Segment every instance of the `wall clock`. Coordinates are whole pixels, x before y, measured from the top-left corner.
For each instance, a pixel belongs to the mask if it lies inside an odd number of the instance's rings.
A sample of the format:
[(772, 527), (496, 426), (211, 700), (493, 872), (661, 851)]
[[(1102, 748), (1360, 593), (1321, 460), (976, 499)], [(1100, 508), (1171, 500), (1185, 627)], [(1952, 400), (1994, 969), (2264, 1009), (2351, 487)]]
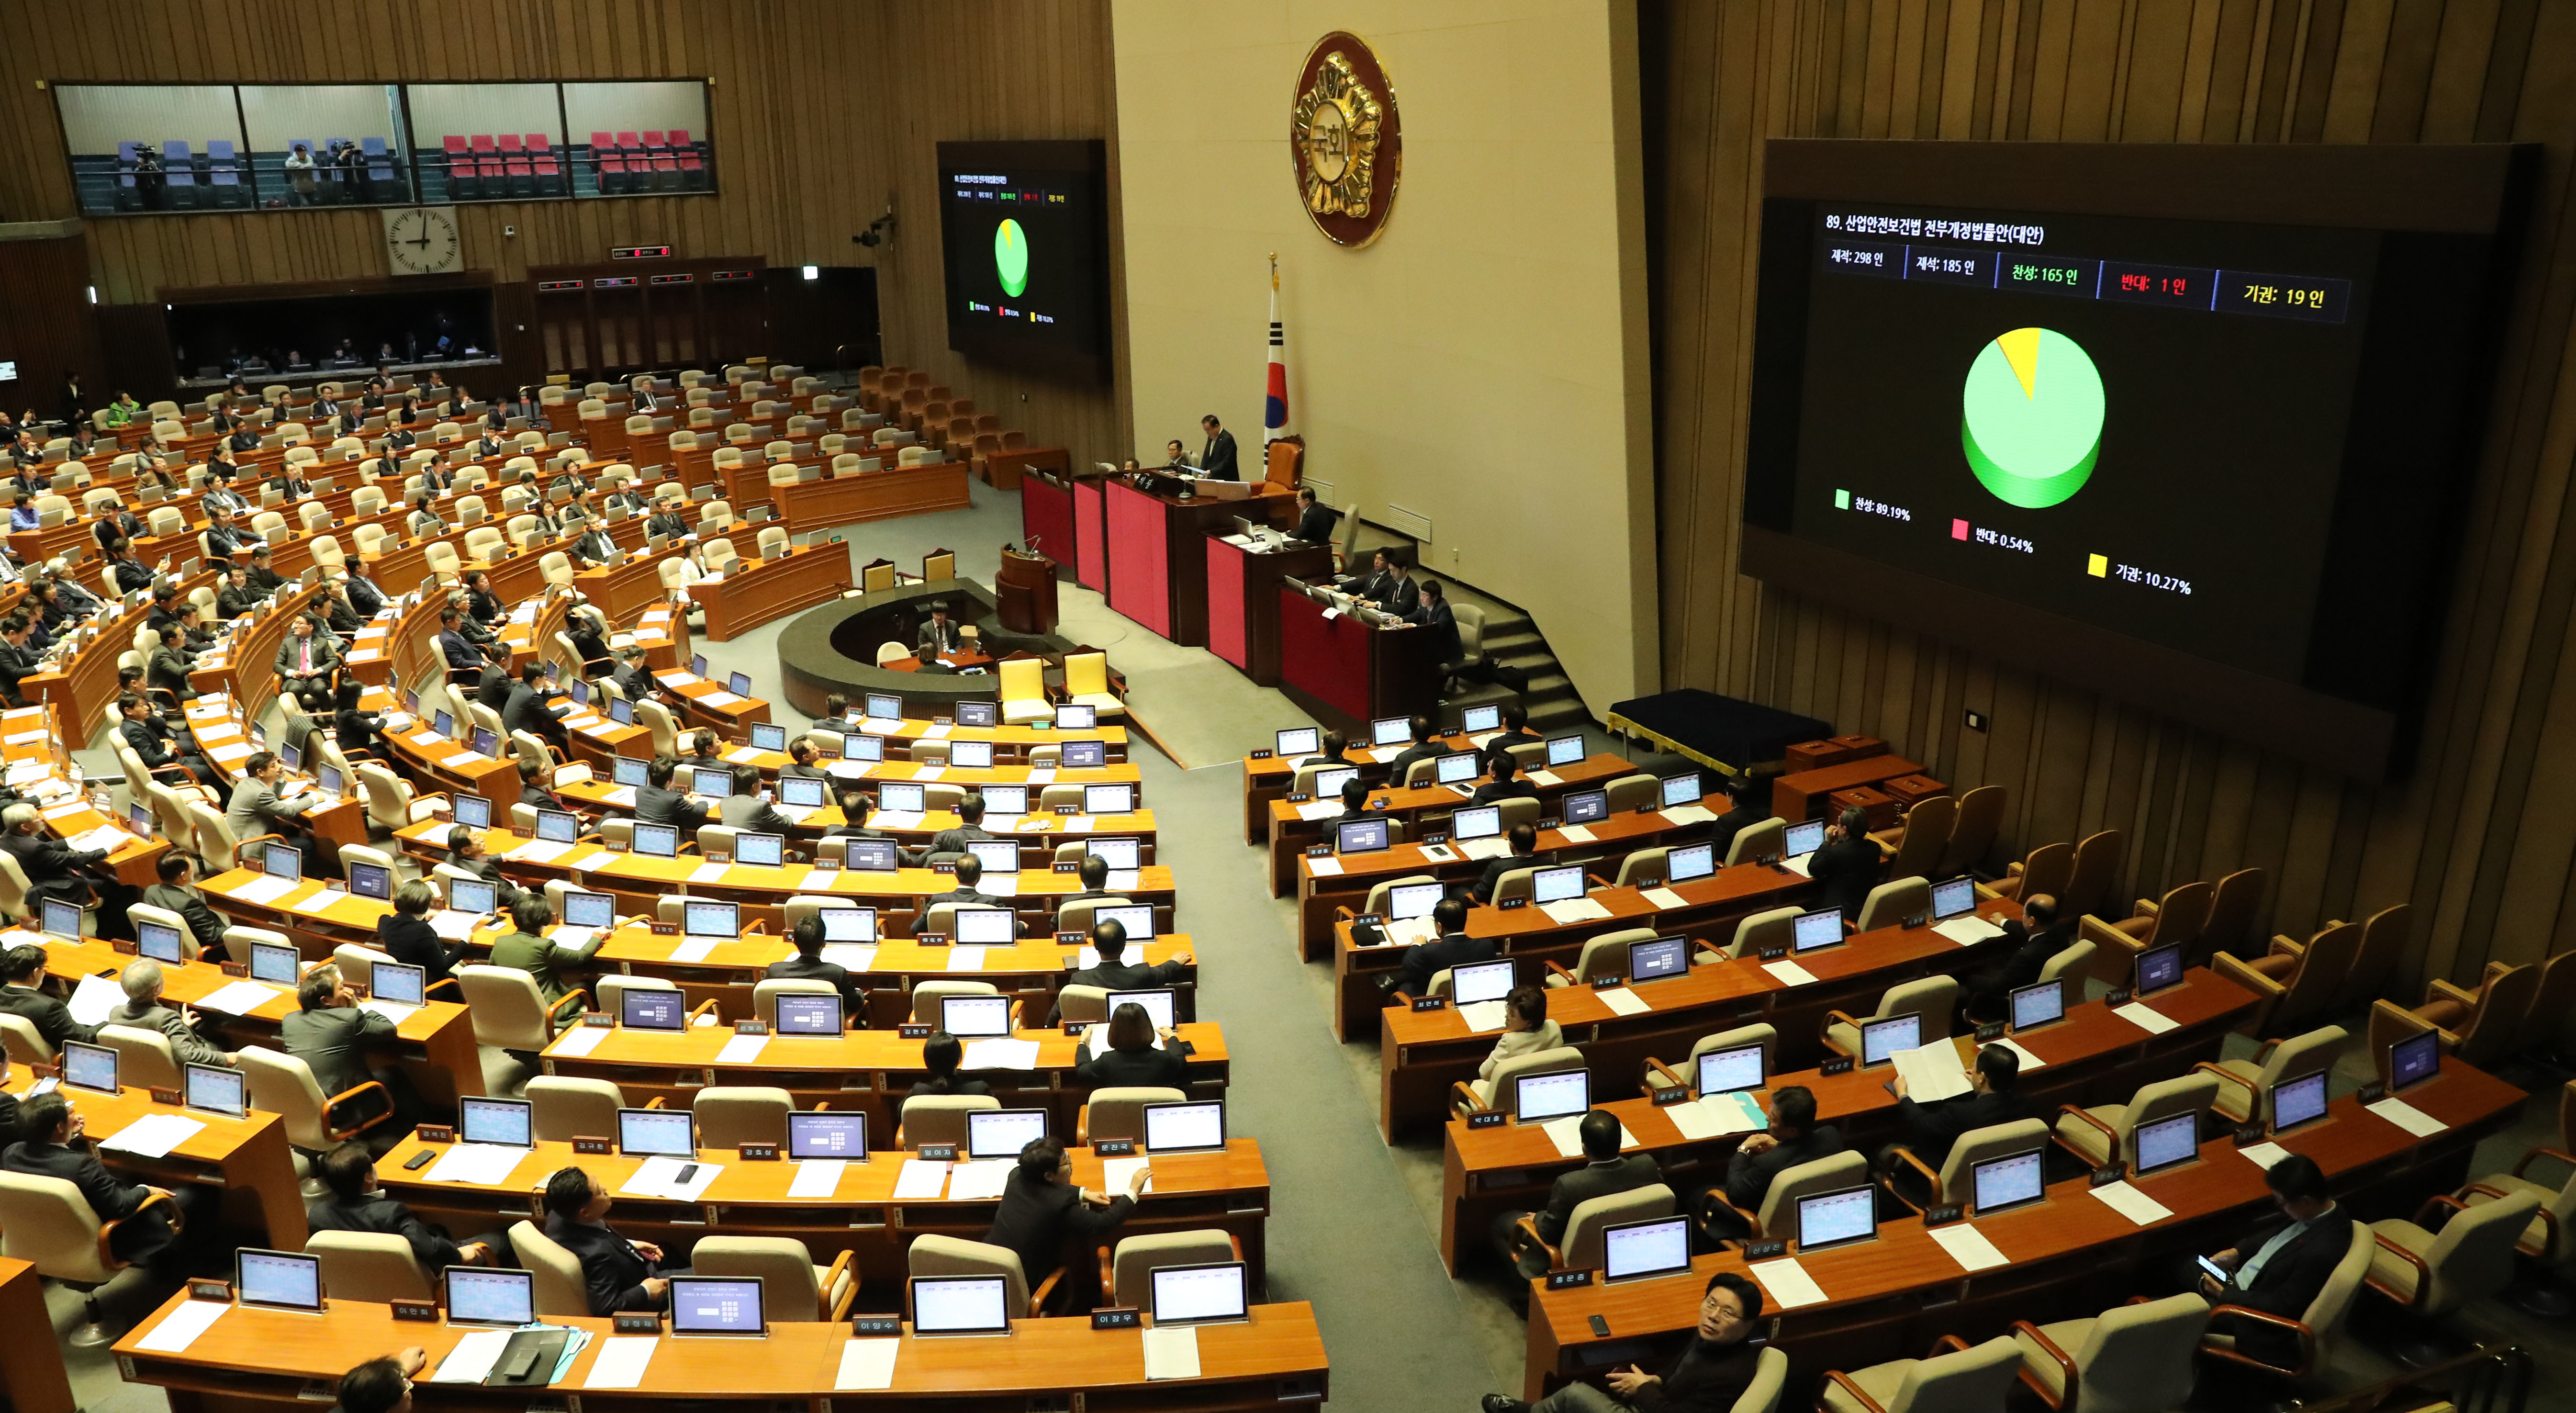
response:
[(390, 272), (399, 275), (450, 273), (462, 268), (461, 238), (452, 207), (389, 208), (381, 213)]

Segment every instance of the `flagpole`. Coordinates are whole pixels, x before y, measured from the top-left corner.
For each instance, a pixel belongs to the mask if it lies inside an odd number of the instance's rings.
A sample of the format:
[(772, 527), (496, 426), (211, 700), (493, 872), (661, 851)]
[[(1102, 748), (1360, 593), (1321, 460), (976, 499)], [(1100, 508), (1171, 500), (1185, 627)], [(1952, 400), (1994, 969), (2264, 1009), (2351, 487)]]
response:
[(1287, 436), (1287, 394), (1284, 357), (1284, 337), (1279, 308), (1280, 283), (1277, 252), (1269, 252), (1271, 290), (1268, 333), (1265, 397), (1265, 444)]

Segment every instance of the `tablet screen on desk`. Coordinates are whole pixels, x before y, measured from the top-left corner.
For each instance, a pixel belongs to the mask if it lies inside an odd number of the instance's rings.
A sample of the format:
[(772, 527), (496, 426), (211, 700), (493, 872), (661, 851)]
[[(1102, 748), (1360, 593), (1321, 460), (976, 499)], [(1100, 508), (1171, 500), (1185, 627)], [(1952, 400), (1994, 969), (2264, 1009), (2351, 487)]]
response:
[(612, 723), (621, 726), (630, 726), (634, 724), (633, 704), (625, 698), (609, 698), (607, 705), (607, 713)]
[(733, 775), (727, 767), (692, 767), (690, 793), (712, 799), (724, 799), (732, 793)]
[(386, 866), (355, 861), (350, 861), (347, 866), (351, 894), (356, 896), (382, 901), (390, 901), (393, 889), (393, 871)]
[(2041, 1200), (2044, 1194), (2041, 1149), (2032, 1150), (1978, 1162), (1972, 1164), (1972, 1183), (1975, 1214), (1980, 1217)]
[(1128, 941), (1132, 943), (1149, 942), (1156, 936), (1153, 907), (1149, 904), (1132, 904), (1124, 906), (1094, 909), (1094, 924), (1113, 921), (1120, 924)]
[(1670, 809), (1699, 802), (1703, 795), (1703, 783), (1696, 771), (1670, 777), (1663, 777), (1661, 781), (1661, 801), (1663, 808)]
[(1499, 705), (1482, 705), (1465, 708), (1462, 713), (1461, 730), (1470, 733), (1479, 733), (1499, 730), (1501, 723)]
[(992, 767), (994, 760), (994, 747), (990, 741), (957, 740), (950, 743), (949, 752), (949, 763), (957, 767), (980, 769)]
[(450, 910), (480, 915), (494, 911), (498, 886), (488, 880), (451, 878), (446, 879), (448, 898), (447, 906)]
[(1792, 943), (1794, 952), (1803, 953), (1838, 944), (1845, 940), (1840, 909), (1826, 908), (1801, 914), (1793, 923)]
[(912, 1277), (909, 1282), (915, 1335), (920, 1336), (984, 1335), (1009, 1333), (1010, 1323), (1007, 1279), (1001, 1276), (952, 1276), (944, 1277)]
[(1381, 818), (1342, 822), (1336, 826), (1336, 853), (1342, 855), (1362, 854), (1383, 851), (1390, 847), (1389, 821)]
[(1459, 1007), (1506, 998), (1516, 983), (1515, 963), (1509, 958), (1453, 968), (1452, 973), (1452, 1003)]
[(687, 1027), (687, 1010), (683, 993), (675, 988), (628, 986), (620, 989), (619, 1020), (621, 1025), (633, 1029), (678, 1032)]
[(1628, 944), (1628, 979), (1632, 984), (1686, 974), (1690, 967), (1688, 942), (1684, 937), (1672, 936), (1635, 941)]
[(1515, 1110), (1519, 1121), (1526, 1124), (1587, 1112), (1590, 1107), (1589, 1070), (1569, 1070), (1517, 1077)]
[(1875, 1236), (1875, 1188), (1859, 1187), (1799, 1199), (1797, 1214), (1799, 1252), (1803, 1253)]
[(1609, 811), (1607, 790), (1591, 790), (1567, 794), (1563, 799), (1562, 822), (1568, 826), (1592, 823), (1605, 819)]
[(535, 1321), (533, 1294), (533, 1274), (529, 1271), (450, 1266), (443, 1271), (448, 1323), (514, 1327)]
[(594, 929), (606, 929), (615, 926), (614, 897), (606, 893), (566, 889), (563, 893), (563, 924), (572, 927)]
[(1005, 1037), (1011, 1033), (1010, 1000), (1004, 996), (951, 995), (941, 998), (942, 1029), (959, 1038), (982, 1038)]
[(792, 808), (817, 808), (825, 802), (826, 782), (820, 778), (800, 776), (784, 776), (777, 782), (781, 803)]
[(784, 836), (772, 833), (742, 833), (735, 836), (734, 862), (739, 865), (773, 867), (782, 864), (784, 856)]
[(164, 924), (138, 920), (136, 928), (139, 955), (165, 964), (178, 965), (184, 962), (184, 945), (180, 929)]
[[(279, 843), (270, 843), (263, 849), (263, 871), (270, 877), (295, 882), (302, 881), (302, 850)], [(78, 938), (80, 911), (77, 907), (47, 899), (43, 916), (44, 931), (72, 939)], [(62, 916), (57, 908), (69, 911), (68, 933), (57, 930), (57, 922)]]
[(865, 1114), (804, 1111), (791, 1111), (788, 1117), (788, 1156), (793, 1160), (837, 1160), (862, 1161), (868, 1156)]
[(1920, 1048), (1921, 1015), (1905, 1014), (1862, 1024), (1862, 1061), (1863, 1066), (1874, 1066), (1891, 1062), (1894, 1052)]
[(236, 1255), (236, 1285), (242, 1305), (317, 1313), (322, 1310), (322, 1291), (318, 1257), (277, 1251), (243, 1248)]
[(1763, 1046), (1756, 1044), (1706, 1051), (1698, 1057), (1696, 1082), (1698, 1096), (1761, 1089), (1765, 1082)]
[(578, 834), (578, 818), (569, 812), (540, 808), (536, 814), (536, 837), (540, 840), (553, 843), (568, 844), (576, 842)]
[(1827, 826), (1822, 820), (1806, 820), (1788, 824), (1784, 831), (1783, 854), (1789, 858), (1800, 858), (1812, 853), (1821, 846)]
[(895, 872), (899, 867), (897, 845), (891, 840), (849, 839), (845, 847), (845, 867), (856, 871)]
[(1537, 869), (1532, 876), (1532, 902), (1536, 905), (1579, 898), (1584, 896), (1586, 885), (1583, 869), (1579, 864)]
[(952, 912), (952, 925), (955, 943), (962, 945), (989, 946), (1009, 946), (1016, 940), (1016, 915), (1011, 909), (962, 907)]
[(1437, 882), (1399, 885), (1389, 890), (1387, 902), (1387, 914), (1390, 920), (1403, 921), (1429, 915), (1445, 893), (1445, 885)]
[(533, 1146), (533, 1106), (530, 1100), (466, 1097), (459, 1100), (459, 1140), (468, 1143), (521, 1147)]
[(1317, 727), (1279, 729), (1274, 734), (1276, 756), (1284, 760), (1317, 753), (1320, 747), (1320, 733)]
[(739, 905), (731, 902), (691, 900), (684, 904), (683, 931), (687, 936), (733, 938), (740, 934)]
[(1440, 784), (1462, 784), (1476, 780), (1482, 772), (1481, 758), (1473, 752), (1461, 752), (1441, 756), (1436, 760), (1435, 777)]
[(2062, 1019), (2064, 1012), (2063, 980), (2051, 979), (2009, 992), (2009, 1006), (2012, 1030), (2017, 1033), (2044, 1026)]
[(1150, 1153), (1222, 1150), (1227, 1146), (1223, 1105), (1220, 1100), (1147, 1104), (1143, 1108), (1144, 1147)]
[(984, 798), (987, 819), (1001, 819), (1024, 814), (1028, 807), (1028, 789), (1023, 785), (985, 784), (977, 790)]
[(992, 702), (962, 701), (956, 704), (956, 723), (961, 726), (976, 728), (991, 728), (997, 725), (997, 704)]
[(1604, 1283), (1659, 1277), (1689, 1269), (1689, 1218), (1677, 1216), (1609, 1225), (1603, 1228)]
[(498, 757), (499, 733), (489, 728), (476, 727), (472, 734), (470, 747), (475, 753), (488, 757)]
[(1070, 741), (1063, 743), (1060, 749), (1060, 766), (1065, 769), (1096, 769), (1105, 767), (1105, 743), (1096, 741)]
[(1410, 740), (1409, 718), (1405, 716), (1394, 716), (1371, 720), (1371, 745), (1380, 747), (1404, 745)]
[(252, 979), (275, 985), (293, 987), (300, 979), (300, 952), (292, 945), (253, 942), (249, 962)]
[(1975, 883), (1972, 877), (1963, 875), (1935, 884), (1932, 889), (1932, 911), (1935, 921), (1944, 920), (1972, 913), (1976, 905)]
[(817, 916), (821, 919), (826, 942), (868, 943), (877, 941), (876, 909), (856, 907), (828, 907), (817, 910)]
[(236, 1069), (191, 1063), (185, 1066), (183, 1079), (185, 1107), (241, 1118), (247, 1113), (246, 1076)]
[(1046, 1114), (1043, 1109), (999, 1109), (974, 1111), (967, 1113), (967, 1156), (973, 1159), (997, 1159), (1016, 1158), (1025, 1146), (1047, 1135)]
[(899, 813), (924, 813), (926, 804), (926, 786), (911, 782), (887, 782), (880, 787), (879, 806), (880, 811)]
[(1017, 874), (1021, 867), (1019, 845), (1012, 839), (968, 841), (967, 852), (977, 859), (984, 875)]
[(2183, 945), (2178, 943), (2145, 950), (2139, 954), (2135, 966), (2133, 996), (2143, 997), (2181, 983), (2184, 968)]
[(1451, 833), (1454, 840), (1462, 841), (1495, 836), (1501, 834), (1500, 807), (1495, 805), (1459, 808), (1453, 813)]
[(615, 786), (640, 787), (647, 783), (649, 763), (642, 760), (620, 756), (612, 761), (612, 779)]
[(2399, 1092), (2440, 1073), (2439, 1032), (2430, 1029), (2394, 1042), (2389, 1046), (2388, 1088), (2391, 1093)]
[(1549, 738), (1546, 743), (1546, 765), (1551, 768), (1579, 763), (1585, 759), (1584, 741), (1579, 733)]
[(459, 794), (452, 797), (454, 821), (457, 825), (478, 829), (488, 828), (491, 820), (491, 803), (489, 799), (478, 795)]
[(2194, 1111), (2138, 1125), (2134, 1132), (2137, 1151), (2136, 1173), (2142, 1175), (2168, 1168), (2195, 1158), (2198, 1152), (2198, 1113)]
[(1106, 1013), (1113, 1016), (1121, 1004), (1141, 1005), (1158, 1034), (1176, 1026), (1176, 992), (1169, 987), (1133, 990), (1114, 990), (1107, 993), (1104, 1002)]
[(880, 736), (863, 733), (849, 733), (838, 738), (841, 743), (840, 752), (845, 759), (867, 762), (876, 762), (884, 760), (884, 740)]
[(900, 697), (889, 694), (871, 693), (865, 695), (864, 712), (867, 718), (876, 720), (897, 721), (902, 719), (902, 705)]
[(666, 858), (676, 858), (679, 840), (676, 826), (639, 822), (633, 826), (633, 851), (642, 856)]
[(1240, 1322), (1248, 1318), (1247, 1266), (1243, 1262), (1158, 1267), (1151, 1272), (1150, 1307), (1155, 1327)]
[(2271, 1087), (2271, 1133), (2281, 1133), (2323, 1117), (2327, 1108), (2326, 1073), (2321, 1071), (2281, 1082)]
[(1084, 786), (1084, 810), (1089, 815), (1122, 815), (1134, 811), (1133, 786), (1128, 783), (1089, 784)]
[(763, 1283), (758, 1277), (721, 1279), (683, 1276), (670, 1278), (671, 1329), (674, 1336), (754, 1337), (764, 1334)]
[(1134, 870), (1140, 867), (1140, 840), (1130, 837), (1094, 837), (1087, 842), (1086, 856), (1101, 858), (1112, 871)]
[(839, 994), (781, 993), (775, 996), (775, 1032), (783, 1036), (838, 1036), (843, 1034), (843, 1015)]
[(1096, 707), (1090, 704), (1063, 704), (1055, 707), (1055, 728), (1059, 730), (1085, 730), (1094, 729), (1096, 725)]
[[(624, 1155), (694, 1157), (696, 1149), (692, 1114), (688, 1111), (623, 1108), (619, 1111), (619, 1144)], [(680, 992), (668, 993), (677, 998)]]
[(421, 966), (377, 961), (370, 969), (368, 988), (373, 998), (398, 1004), (417, 1006), (425, 1002), (425, 969)]
[(1665, 881), (1667, 885), (1707, 877), (1715, 871), (1715, 859), (1713, 843), (1701, 843), (1668, 849), (1666, 860)]
[(59, 1053), (60, 1081), (65, 1087), (114, 1095), (120, 1091), (119, 1061), (121, 1053), (115, 1048), (65, 1039)]

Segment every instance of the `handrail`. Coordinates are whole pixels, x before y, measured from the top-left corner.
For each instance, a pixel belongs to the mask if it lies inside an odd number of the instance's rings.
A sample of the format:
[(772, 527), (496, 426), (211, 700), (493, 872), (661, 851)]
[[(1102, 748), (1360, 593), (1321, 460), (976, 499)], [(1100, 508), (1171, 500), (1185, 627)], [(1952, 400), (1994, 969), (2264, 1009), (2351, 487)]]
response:
[(2302, 1405), (2302, 1413), (2410, 1413), (2414, 1410), (2447, 1407), (2462, 1413), (2523, 1413), (2533, 1380), (2533, 1362), (2528, 1353), (2515, 1344), (2495, 1343), (2388, 1379)]

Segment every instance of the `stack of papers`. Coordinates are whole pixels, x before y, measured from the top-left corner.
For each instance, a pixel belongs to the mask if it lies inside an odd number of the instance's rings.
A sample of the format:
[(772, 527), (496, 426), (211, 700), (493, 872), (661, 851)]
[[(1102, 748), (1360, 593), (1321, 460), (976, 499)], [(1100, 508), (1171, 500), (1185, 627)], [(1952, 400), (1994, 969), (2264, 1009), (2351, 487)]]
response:
[(1342, 812), (1340, 802), (1336, 799), (1312, 801), (1296, 807), (1296, 812), (1300, 820), (1310, 822), (1330, 818)]
[(264, 876), (233, 888), (230, 895), (237, 899), (258, 904), (268, 904), (299, 886), (299, 881)]
[(812, 1200), (828, 1200), (833, 1198), (846, 1165), (845, 1160), (807, 1160), (798, 1163), (796, 1173), (791, 1182), (788, 1195), (793, 1198)]
[(1561, 900), (1540, 905), (1540, 910), (1560, 925), (1607, 918), (1612, 915), (1604, 905), (1588, 897)]
[(718, 1064), (745, 1065), (757, 1062), (770, 1037), (764, 1034), (737, 1034), (727, 1040), (715, 1059)]
[(2139, 1226), (2145, 1226), (2173, 1216), (2171, 1211), (2124, 1180), (2091, 1189), (2092, 1195)]
[(1201, 1372), (1196, 1326), (1183, 1325), (1172, 1327), (1153, 1327), (1142, 1331), (1145, 1376), (1149, 1381), (1198, 1378)]
[(1595, 991), (1596, 998), (1616, 1015), (1629, 1016), (1645, 1013), (1652, 1009), (1647, 1000), (1629, 986)]
[(503, 1186), (530, 1150), (494, 1144), (458, 1143), (451, 1146), (422, 1174), (425, 1180), (487, 1186)]
[(647, 1159), (619, 1188), (619, 1192), (628, 1195), (665, 1198), (681, 1201), (696, 1201), (726, 1166), (718, 1163), (696, 1162), (696, 1170), (685, 1183), (678, 1181), (679, 1172), (693, 1161), (674, 1157), (658, 1156)]
[(133, 837), (124, 830), (113, 826), (101, 826), (76, 836), (67, 841), (70, 847), (77, 851), (103, 850), (114, 851), (133, 841)]
[(1936, 923), (1933, 930), (1962, 945), (1970, 945), (2001, 935), (2004, 929), (1972, 914)]
[(81, 978), (67, 1004), (72, 1019), (82, 1025), (95, 1026), (102, 1024), (125, 999), (123, 991), (118, 984), (96, 975), (89, 975)]
[(2113, 1008), (2113, 1013), (2151, 1033), (2162, 1033), (2177, 1028), (2179, 1023), (2161, 1014), (2143, 1003), (2135, 1001)]
[(964, 1047), (960, 1067), (969, 1070), (988, 1069), (1035, 1070), (1041, 1045), (1035, 1040), (991, 1039), (970, 1040)]
[(1503, 998), (1457, 1006), (1457, 1014), (1472, 1033), (1485, 1033), (1499, 1031), (1504, 1025), (1506, 1002)]
[[(1151, 1158), (1145, 1157), (1103, 1159), (1103, 1190), (1113, 1195), (1127, 1193), (1135, 1171), (1149, 1167)], [(1144, 1190), (1150, 1193), (1153, 1189), (1150, 1175)]]
[(1904, 1080), (1906, 1095), (1918, 1103), (1928, 1103), (1969, 1093), (1973, 1087), (1959, 1061), (1955, 1046), (1945, 1039), (1918, 1048), (1894, 1052), (1892, 1058), (1897, 1074)]
[(2008, 1265), (2009, 1261), (1980, 1230), (1967, 1222), (1954, 1222), (1930, 1229), (1929, 1234), (1964, 1270), (1973, 1271)]
[(2405, 1129), (2416, 1137), (2426, 1137), (2445, 1131), (2449, 1125), (2396, 1098), (2386, 1098), (2366, 1106), (2369, 1111)]
[(1524, 778), (1534, 785), (1542, 789), (1552, 788), (1563, 783), (1562, 779), (1551, 770), (1541, 769), (1527, 772)]
[(2238, 1150), (2240, 1155), (2267, 1171), (2273, 1165), (2289, 1155), (2289, 1151), (2277, 1144), (2267, 1141), (2244, 1146)]
[(196, 1000), (192, 1004), (199, 1008), (237, 1015), (248, 1015), (285, 992), (256, 981), (236, 980)]
[(953, 1201), (997, 1201), (1002, 1197), (1009, 1174), (1017, 1165), (1015, 1160), (962, 1161), (950, 1166), (947, 1199)]
[(101, 1146), (156, 1159), (165, 1157), (179, 1145), (207, 1128), (203, 1122), (173, 1114), (151, 1114), (136, 1120), (112, 1136), (101, 1141)]
[(891, 1196), (895, 1201), (923, 1201), (938, 1200), (944, 1188), (949, 1165), (943, 1162), (907, 1158), (902, 1165)]
[(1509, 851), (1508, 840), (1501, 836), (1489, 836), (1461, 842), (1457, 847), (1467, 858), (1479, 860), (1489, 860), (1502, 857)]
[(1560, 827), (1559, 833), (1565, 841), (1578, 844), (1595, 842), (1597, 837), (1587, 826), (1579, 824), (1568, 824)]
[(1664, 1111), (1685, 1139), (1696, 1141), (1730, 1133), (1760, 1132), (1768, 1127), (1768, 1119), (1751, 1093), (1743, 1090), (1704, 1096), (1691, 1102), (1669, 1107)]
[(900, 1338), (851, 1339), (844, 1346), (835, 1380), (835, 1391), (874, 1391), (891, 1389), (897, 1358), (903, 1342)]
[(1659, 910), (1675, 909), (1687, 906), (1687, 900), (1669, 888), (1661, 886), (1644, 890), (1641, 896)]
[(1818, 979), (1794, 961), (1784, 959), (1763, 964), (1763, 971), (1786, 986), (1812, 984)]
[(481, 1384), (516, 1331), (497, 1329), (476, 1331), (463, 1336), (440, 1363), (427, 1381), (435, 1383)]
[(456, 910), (443, 908), (431, 915), (429, 920), (434, 932), (444, 940), (461, 942), (468, 940), (482, 915)]
[(1770, 1298), (1771, 1305), (1778, 1308), (1792, 1308), (1825, 1302), (1826, 1294), (1794, 1256), (1783, 1259), (1753, 1264), (1748, 1269)]
[(1711, 822), (1717, 817), (1713, 812), (1698, 804), (1690, 804), (1681, 806), (1665, 808), (1660, 813), (1669, 824), (1682, 825)]
[(606, 1338), (584, 1382), (584, 1388), (615, 1389), (638, 1388), (660, 1342), (655, 1336), (612, 1337)]
[(1427, 916), (1386, 923), (1383, 930), (1390, 944), (1419, 945), (1434, 941), (1438, 935), (1435, 922)]

